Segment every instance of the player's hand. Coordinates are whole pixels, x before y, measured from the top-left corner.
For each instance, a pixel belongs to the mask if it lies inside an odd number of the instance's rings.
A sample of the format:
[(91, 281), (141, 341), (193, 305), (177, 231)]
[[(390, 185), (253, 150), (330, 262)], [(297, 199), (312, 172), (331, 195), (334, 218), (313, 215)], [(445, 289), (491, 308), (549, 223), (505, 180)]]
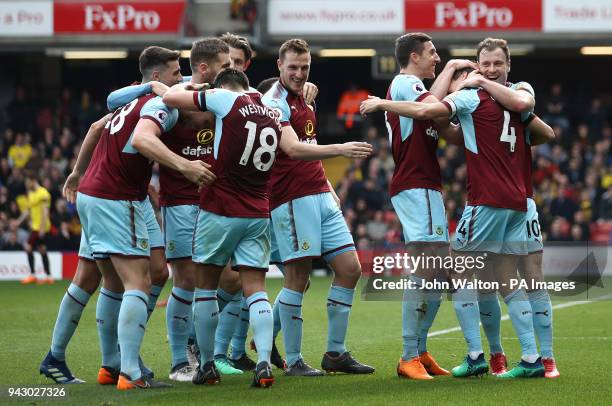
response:
[(371, 145), (367, 143), (361, 142), (348, 142), (341, 145), (342, 149), (341, 150), (341, 155), (350, 158), (365, 158), (369, 156), (373, 150)]
[(367, 114), (377, 111), (379, 107), (381, 100), (379, 97), (373, 96), (368, 96), (368, 99), (362, 101), (360, 105), (360, 112), (363, 117)]
[(158, 81), (151, 81), (150, 84), (151, 84), (152, 92), (161, 97), (169, 90), (168, 86)]
[(474, 62), (470, 60), (464, 59), (451, 59), (453, 60), (448, 61), (447, 65), (454, 67), (455, 70), (460, 70), (466, 68), (472, 68), (476, 70), (478, 65)]
[(197, 84), (190, 82), (186, 82), (185, 86), (184, 87), (185, 90), (194, 91), (199, 91), (206, 90), (211, 88), (211, 85), (208, 83)]
[(314, 84), (310, 82), (306, 82), (304, 85), (303, 90), (303, 96), (305, 101), (307, 105), (312, 105), (319, 91), (317, 86)]
[(67, 200), (69, 202), (74, 204), (76, 201), (76, 197), (77, 191), (80, 181), (81, 176), (73, 171), (67, 178), (63, 187), (63, 195)]
[(208, 186), (212, 184), (216, 179), (215, 174), (208, 169), (212, 166), (202, 161), (197, 160), (193, 161), (187, 161), (186, 165), (180, 170), (186, 178), (200, 187), (204, 186)]
[(479, 72), (475, 71), (472, 71), (465, 80), (460, 83), (459, 84), (457, 90), (460, 90), (466, 88), (477, 88), (482, 86), (482, 81), (483, 77)]

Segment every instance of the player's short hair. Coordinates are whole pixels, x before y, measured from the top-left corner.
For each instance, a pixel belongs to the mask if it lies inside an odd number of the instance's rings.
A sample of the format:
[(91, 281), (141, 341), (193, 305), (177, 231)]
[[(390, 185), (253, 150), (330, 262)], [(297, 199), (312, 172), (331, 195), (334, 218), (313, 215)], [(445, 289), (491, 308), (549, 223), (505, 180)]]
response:
[(464, 67), (464, 68), (457, 70), (453, 73), (452, 80), (456, 80), (457, 79), (464, 73), (468, 73), (468, 74), (475, 70), (474, 68), (470, 67)]
[(178, 60), (180, 56), (180, 52), (157, 46), (149, 46), (142, 51), (139, 57), (139, 68), (143, 77), (148, 77), (154, 69), (164, 67), (168, 62)]
[(281, 78), (277, 77), (272, 77), (262, 81), (258, 84), (257, 89), (260, 93), (265, 94), (273, 85), (276, 82)]
[(299, 55), (310, 52), (310, 46), (305, 40), (301, 39), (289, 39), (283, 43), (279, 49), (279, 58), (282, 62), (287, 52), (294, 52)]
[(507, 43), (507, 41), (503, 39), (487, 37), (489, 38), (486, 38), (478, 44), (476, 56), (477, 62), (483, 49), (489, 52), (493, 51), (498, 48), (502, 49), (506, 57), (506, 61), (510, 61), (510, 52)]
[(424, 47), (424, 43), (433, 40), (430, 36), (424, 33), (418, 32), (413, 33), (407, 33), (397, 38), (395, 42), (395, 56), (398, 63), (401, 68), (406, 67), (410, 60), (410, 54), (413, 53), (421, 54)]
[(216, 77), (213, 84), (214, 87), (217, 88), (224, 86), (228, 86), (234, 88), (238, 88), (246, 90), (249, 89), (249, 82), (247, 77), (245, 73), (239, 70), (232, 68), (226, 68), (220, 72)]
[(227, 43), (218, 38), (208, 37), (209, 38), (204, 38), (194, 41), (192, 45), (190, 57), (190, 64), (192, 71), (197, 71), (197, 68), (200, 63), (205, 63), (209, 64), (215, 60), (220, 53), (229, 53), (229, 47)]
[(252, 56), (252, 49), (248, 41), (245, 37), (240, 36), (227, 32), (225, 34), (221, 35), (220, 39), (224, 42), (230, 47), (242, 50), (245, 56), (245, 62), (251, 60)]

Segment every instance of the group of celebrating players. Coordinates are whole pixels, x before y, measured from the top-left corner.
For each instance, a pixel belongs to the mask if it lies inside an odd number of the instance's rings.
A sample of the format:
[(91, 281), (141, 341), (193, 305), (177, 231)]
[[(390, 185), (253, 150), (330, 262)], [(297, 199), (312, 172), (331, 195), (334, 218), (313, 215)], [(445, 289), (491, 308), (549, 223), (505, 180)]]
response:
[[(327, 297), (328, 341), (320, 366), (326, 371), (369, 375), (375, 369), (356, 360), (345, 347), (349, 316), (361, 268), (351, 235), (320, 160), (331, 157), (365, 158), (373, 151), (369, 144), (358, 142), (317, 146), (316, 86), (307, 82), (311, 63), (310, 46), (302, 39), (289, 39), (279, 48), (278, 76), (253, 89), (243, 71), (250, 66), (252, 51), (246, 39), (229, 34), (194, 41), (190, 54), (191, 77), (181, 77), (178, 52), (155, 46), (145, 48), (138, 59), (143, 82), (111, 92), (106, 103), (112, 112), (91, 125), (63, 191), (68, 200), (76, 203), (83, 228), (77, 272), (61, 303), (49, 351), (39, 371), (58, 383), (82, 383), (67, 368), (65, 352), (87, 302), (102, 281), (95, 314), (103, 362), (96, 381), (121, 389), (166, 387), (140, 359), (140, 348), (147, 324), (171, 268), (173, 285), (166, 312), (167, 333), (172, 356), (171, 380), (207, 384), (219, 383), (222, 375), (253, 371), (255, 388), (273, 385), (272, 364), (290, 376), (317, 376), (325, 374), (305, 362), (301, 353), (303, 295), (308, 289), (312, 258), (323, 257), (335, 274)], [(504, 40), (486, 39), (478, 47), (477, 62), (450, 60), (428, 92), (421, 80), (434, 78), (439, 57), (429, 35), (411, 32), (396, 39), (396, 56), (401, 69), (390, 86), (386, 100), (371, 97), (361, 103), (362, 114), (384, 109), (395, 165), (390, 196), (404, 230), (408, 252), (415, 255), (441, 256), (449, 254), (449, 239), (436, 151), (440, 134), (453, 144), (465, 145), (468, 168), (468, 201), (452, 247), (452, 255), (472, 255), (487, 251), (487, 268), (478, 278), (504, 281), (516, 276), (517, 268), (524, 278), (541, 279), (542, 246), (530, 182), (531, 156), (528, 147), (554, 138), (552, 130), (531, 112), (535, 102), (530, 84), (506, 84), (510, 63), (509, 50)], [(488, 372), (481, 344), (479, 321), (483, 324), (490, 346), (492, 372), (501, 378), (558, 376), (552, 352), (552, 311), (547, 291), (500, 290), (521, 343), (522, 361), (508, 372), (500, 337), (501, 309), (495, 293), (461, 289), (452, 293), (455, 309), (468, 346), (468, 356), (451, 374), (460, 378)], [(430, 270), (415, 269), (410, 277), (418, 288), (406, 290), (403, 305), (403, 353), (397, 368), (398, 375), (413, 379), (432, 379), (432, 375), (449, 375), (426, 349), (426, 337), (438, 310), (442, 292), (425, 291), (422, 282), (442, 276)], [(265, 288), (265, 273), (272, 262), (284, 272), (284, 286), (271, 307)], [(161, 229), (147, 194), (154, 161), (159, 163)], [(257, 352), (257, 363), (245, 354), (248, 326), (253, 330), (252, 346)], [(286, 360), (277, 350), (274, 339), (282, 330)], [(472, 278), (472, 272), (452, 273), (443, 277)], [(535, 336), (539, 339), (542, 357), (538, 353)]]

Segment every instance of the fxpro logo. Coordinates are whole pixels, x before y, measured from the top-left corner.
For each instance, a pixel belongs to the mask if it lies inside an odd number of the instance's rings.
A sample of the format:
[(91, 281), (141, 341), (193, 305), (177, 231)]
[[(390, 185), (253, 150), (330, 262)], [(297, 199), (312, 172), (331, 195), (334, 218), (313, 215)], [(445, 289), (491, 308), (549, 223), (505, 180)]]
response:
[(160, 16), (155, 10), (136, 10), (133, 6), (119, 4), (114, 9), (106, 10), (100, 5), (85, 5), (85, 30), (127, 30), (127, 29), (152, 31), (156, 30), (160, 24)]
[(452, 2), (442, 2), (436, 3), (435, 10), (435, 21), (436, 27), (453, 28), (457, 27), (474, 28), (483, 26), (491, 28), (494, 27), (502, 28), (509, 27), (513, 21), (513, 13), (508, 7), (488, 7), (486, 3), (475, 1), (477, 2), (469, 2), (465, 8), (458, 7)]

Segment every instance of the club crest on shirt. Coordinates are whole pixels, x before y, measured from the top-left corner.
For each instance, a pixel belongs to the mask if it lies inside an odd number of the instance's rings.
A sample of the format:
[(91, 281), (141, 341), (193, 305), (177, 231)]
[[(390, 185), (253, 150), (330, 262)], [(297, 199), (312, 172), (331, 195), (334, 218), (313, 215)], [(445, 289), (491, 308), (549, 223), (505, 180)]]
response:
[(305, 251), (309, 250), (310, 246), (309, 242), (307, 241), (303, 241), (301, 247), (303, 251)]
[(172, 241), (168, 241), (167, 246), (168, 251), (172, 252), (174, 251), (176, 247), (175, 248), (175, 243)]
[(149, 247), (148, 240), (144, 239), (140, 239), (142, 240), (139, 240), (138, 245), (143, 249), (147, 249)]
[(443, 227), (438, 225), (438, 226), (435, 227), (435, 231), (436, 235), (441, 236), (444, 234)]
[(198, 143), (202, 145), (206, 145), (209, 144), (213, 141), (214, 137), (214, 132), (212, 129), (206, 128), (205, 129), (201, 129), (197, 134), (196, 138)]
[(312, 121), (311, 120), (307, 120), (307, 121), (304, 128), (305, 135), (310, 138), (311, 136), (312, 138), (315, 134), (314, 135), (315, 130), (314, 129), (314, 125)]

